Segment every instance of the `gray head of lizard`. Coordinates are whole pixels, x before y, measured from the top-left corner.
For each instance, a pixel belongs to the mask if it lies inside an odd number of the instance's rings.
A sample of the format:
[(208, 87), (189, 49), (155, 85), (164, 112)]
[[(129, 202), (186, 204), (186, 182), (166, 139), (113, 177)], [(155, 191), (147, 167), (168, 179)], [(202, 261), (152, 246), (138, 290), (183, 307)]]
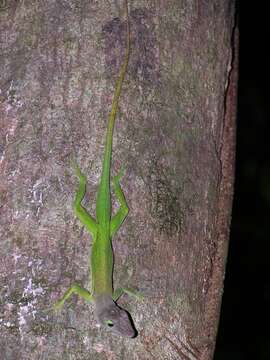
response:
[(110, 331), (114, 333), (122, 336), (131, 338), (136, 337), (137, 333), (130, 315), (127, 311), (121, 308), (114, 302), (110, 296), (102, 295), (95, 299), (95, 315), (99, 324), (105, 327)]

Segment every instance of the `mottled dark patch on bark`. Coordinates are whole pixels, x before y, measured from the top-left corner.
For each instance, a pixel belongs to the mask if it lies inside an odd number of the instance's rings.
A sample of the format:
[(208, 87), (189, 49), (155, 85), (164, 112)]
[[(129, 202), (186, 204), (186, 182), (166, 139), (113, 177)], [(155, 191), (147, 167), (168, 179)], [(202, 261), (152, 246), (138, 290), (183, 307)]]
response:
[[(145, 8), (138, 8), (130, 12), (131, 38), (131, 51), (129, 65), (129, 74), (135, 79), (145, 84), (157, 84), (159, 77), (159, 60), (157, 52), (157, 41), (155, 33), (155, 27), (153, 21), (154, 14)], [(102, 31), (105, 42), (105, 44), (106, 77), (111, 77), (118, 74), (121, 65), (125, 54), (126, 38), (126, 21), (119, 18), (115, 18), (103, 26)]]

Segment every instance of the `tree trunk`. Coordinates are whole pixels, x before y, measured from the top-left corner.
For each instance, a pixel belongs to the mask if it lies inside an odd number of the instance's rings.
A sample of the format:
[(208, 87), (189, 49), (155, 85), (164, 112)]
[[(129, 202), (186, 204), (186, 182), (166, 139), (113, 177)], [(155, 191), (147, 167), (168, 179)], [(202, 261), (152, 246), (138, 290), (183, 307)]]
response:
[(233, 186), (236, 84), (234, 54), (235, 12), (234, 1), (178, 1), (130, 1), (131, 53), (128, 72), (124, 85), (115, 129), (112, 168), (113, 175), (123, 166), (126, 170), (122, 183), (130, 210), (128, 217), (113, 241), (115, 255), (114, 284), (137, 288), (145, 297), (141, 302), (125, 296), (118, 302), (131, 313), (138, 332), (136, 339), (123, 339), (96, 327), (92, 306), (74, 295), (59, 313), (47, 311), (75, 279), (89, 288), (89, 255), (92, 239), (73, 214), (72, 207), (77, 181), (70, 165), (70, 158), (75, 157), (89, 180), (85, 205), (94, 215), (97, 185), (100, 174), (106, 127), (116, 78), (125, 53), (126, 24), (123, 1), (24, 1), (6, 0), (0, 4), (1, 57), (0, 130), (1, 203), (0, 282), (1, 299), (0, 324), (1, 335), (0, 344), (3, 359), (212, 359), (218, 323), (228, 243)]

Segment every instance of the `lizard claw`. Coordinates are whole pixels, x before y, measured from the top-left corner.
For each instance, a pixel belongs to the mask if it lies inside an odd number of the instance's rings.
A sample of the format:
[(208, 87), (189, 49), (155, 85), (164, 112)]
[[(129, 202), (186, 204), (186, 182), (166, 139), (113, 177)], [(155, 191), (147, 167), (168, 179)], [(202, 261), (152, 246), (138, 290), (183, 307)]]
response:
[(122, 166), (120, 170), (117, 175), (116, 174), (113, 178), (113, 183), (116, 184), (114, 183), (119, 183), (119, 182), (121, 179), (125, 174), (125, 168)]
[(62, 308), (64, 304), (65, 303), (61, 300), (58, 301), (53, 305), (52, 310), (56, 312), (62, 309)]

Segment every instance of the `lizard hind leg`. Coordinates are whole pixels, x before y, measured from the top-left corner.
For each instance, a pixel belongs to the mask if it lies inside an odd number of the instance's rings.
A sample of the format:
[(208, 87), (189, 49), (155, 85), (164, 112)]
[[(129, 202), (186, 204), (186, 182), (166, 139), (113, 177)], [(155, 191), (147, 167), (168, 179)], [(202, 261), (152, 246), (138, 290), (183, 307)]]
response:
[(111, 237), (113, 237), (119, 229), (121, 225), (125, 219), (128, 214), (129, 210), (123, 191), (120, 184), (120, 180), (123, 176), (124, 175), (124, 171), (122, 168), (119, 173), (113, 178), (112, 182), (116, 198), (120, 205), (120, 207), (117, 212), (113, 217), (111, 220), (110, 227), (110, 233)]
[(79, 179), (79, 184), (78, 188), (76, 192), (75, 199), (73, 205), (73, 209), (76, 216), (92, 235), (93, 236), (94, 236), (97, 230), (97, 225), (95, 220), (85, 209), (81, 204), (82, 201), (84, 197), (86, 190), (86, 177), (81, 171), (79, 167), (75, 161), (72, 161), (72, 166), (78, 179)]

